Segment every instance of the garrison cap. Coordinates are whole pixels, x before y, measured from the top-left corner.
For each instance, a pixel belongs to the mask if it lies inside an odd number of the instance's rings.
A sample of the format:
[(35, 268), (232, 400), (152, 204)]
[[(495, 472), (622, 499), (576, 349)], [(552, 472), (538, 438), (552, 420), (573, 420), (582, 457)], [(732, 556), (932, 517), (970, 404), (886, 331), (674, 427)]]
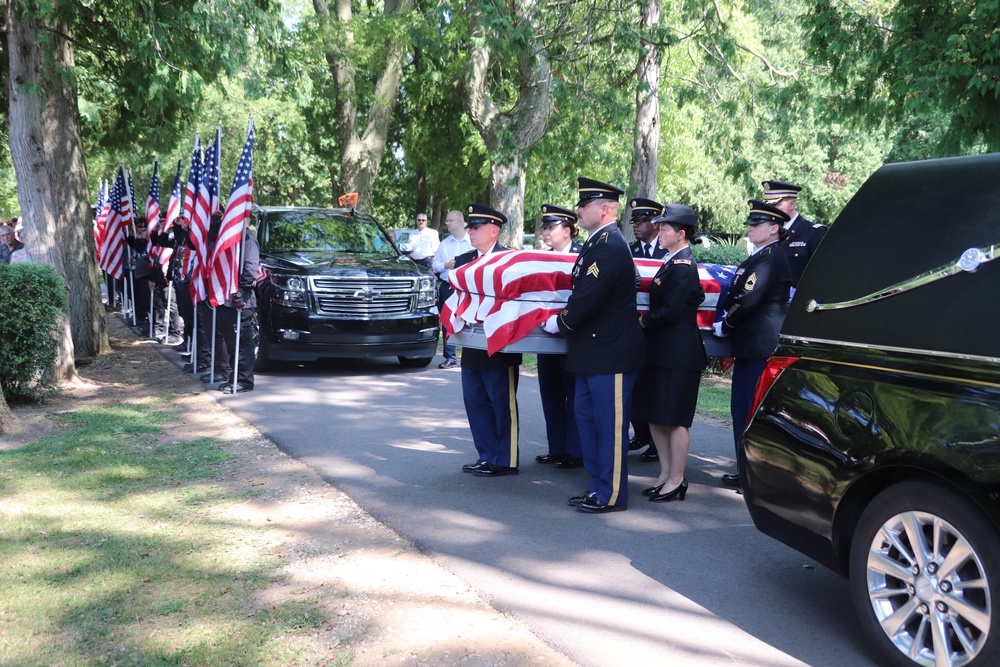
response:
[(696, 228), (698, 221), (697, 215), (693, 208), (685, 205), (677, 204), (667, 204), (664, 208), (663, 213), (653, 218), (651, 222), (655, 224), (667, 223), (668, 224), (686, 226)]
[(543, 229), (564, 223), (571, 225), (575, 224), (577, 220), (577, 216), (574, 212), (564, 208), (550, 204), (543, 204), (540, 208), (542, 215), (541, 229)]
[(762, 182), (764, 193), (762, 198), (764, 202), (772, 203), (785, 198), (797, 198), (798, 194), (802, 189), (802, 186), (787, 182), (770, 180)]
[(631, 211), (631, 222), (637, 222), (646, 221), (662, 214), (664, 209), (663, 205), (651, 199), (641, 198), (637, 197), (632, 199), (629, 204)]
[(602, 199), (618, 202), (621, 195), (624, 194), (624, 190), (612, 185), (591, 179), (582, 177), (578, 177), (579, 200), (577, 203), (577, 207), (584, 205), (593, 200)]
[(755, 225), (764, 223), (781, 225), (790, 220), (790, 216), (778, 208), (772, 205), (759, 200), (749, 200), (750, 212), (745, 223), (747, 225)]
[(469, 203), (466, 208), (468, 216), (466, 228), (472, 228), (479, 227), (486, 224), (493, 224), (499, 227), (507, 222), (506, 216), (492, 208), (481, 204)]

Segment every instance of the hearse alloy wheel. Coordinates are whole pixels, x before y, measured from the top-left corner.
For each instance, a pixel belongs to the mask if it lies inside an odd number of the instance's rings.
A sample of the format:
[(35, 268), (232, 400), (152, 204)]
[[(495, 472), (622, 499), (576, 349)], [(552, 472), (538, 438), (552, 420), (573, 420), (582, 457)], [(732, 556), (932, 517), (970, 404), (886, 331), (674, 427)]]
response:
[(997, 532), (974, 505), (940, 483), (917, 481), (895, 485), (875, 498), (862, 515), (855, 532), (851, 550), (850, 579), (855, 606), (865, 632), (891, 664), (906, 666), (947, 667), (1000, 665), (1000, 629), (996, 628), (1000, 612), (997, 584), (1000, 579), (1000, 558)]

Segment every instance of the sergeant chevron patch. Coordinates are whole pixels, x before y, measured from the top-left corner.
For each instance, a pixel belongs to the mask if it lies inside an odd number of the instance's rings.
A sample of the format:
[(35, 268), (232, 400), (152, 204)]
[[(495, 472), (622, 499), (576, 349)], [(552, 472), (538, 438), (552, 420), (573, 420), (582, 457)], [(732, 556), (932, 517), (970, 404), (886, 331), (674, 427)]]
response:
[(599, 270), (597, 264), (593, 263), (586, 271), (586, 275), (591, 276), (598, 279), (599, 274)]

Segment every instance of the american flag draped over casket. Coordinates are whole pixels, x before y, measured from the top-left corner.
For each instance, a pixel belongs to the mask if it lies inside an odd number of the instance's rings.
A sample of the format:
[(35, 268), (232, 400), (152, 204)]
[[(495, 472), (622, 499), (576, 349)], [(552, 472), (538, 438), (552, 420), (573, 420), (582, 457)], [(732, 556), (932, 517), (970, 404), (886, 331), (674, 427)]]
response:
[[(525, 337), (551, 315), (559, 313), (565, 306), (572, 291), (572, 269), (578, 255), (536, 251), (514, 251), (489, 254), (450, 272), (449, 277), (454, 293), (442, 307), (441, 322), (448, 336), (472, 325), (482, 325), (487, 338), (488, 352), (492, 354), (508, 345)], [(698, 264), (698, 270), (706, 297), (698, 313), (698, 326), (709, 330), (719, 315), (736, 267), (711, 264)], [(654, 276), (662, 264), (662, 260), (635, 258), (635, 263), (642, 280), (641, 290), (637, 295), (637, 317), (649, 309), (649, 287)]]

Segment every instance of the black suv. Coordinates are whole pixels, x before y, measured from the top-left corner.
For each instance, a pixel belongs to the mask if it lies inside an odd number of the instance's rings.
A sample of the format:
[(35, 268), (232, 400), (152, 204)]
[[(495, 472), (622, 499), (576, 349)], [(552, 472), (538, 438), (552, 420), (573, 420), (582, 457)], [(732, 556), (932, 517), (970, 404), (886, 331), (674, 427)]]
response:
[(862, 187), (833, 224), (805, 272), (788, 310), (778, 346), (757, 388), (754, 415), (742, 440), (743, 490), (754, 524), (761, 530), (849, 578), (859, 621), (887, 664), (1000, 666), (1000, 262), (994, 262), (1000, 251), (1000, 154), (884, 165)]
[(262, 277), (257, 287), (260, 335), (256, 370), (268, 370), (281, 361), (309, 362), (322, 358), (395, 356), (407, 367), (426, 367), (436, 353), (438, 330), (434, 276), (401, 253), (375, 219), (350, 208), (323, 209), (319, 208), (263, 207), (252, 210), (261, 252)]

